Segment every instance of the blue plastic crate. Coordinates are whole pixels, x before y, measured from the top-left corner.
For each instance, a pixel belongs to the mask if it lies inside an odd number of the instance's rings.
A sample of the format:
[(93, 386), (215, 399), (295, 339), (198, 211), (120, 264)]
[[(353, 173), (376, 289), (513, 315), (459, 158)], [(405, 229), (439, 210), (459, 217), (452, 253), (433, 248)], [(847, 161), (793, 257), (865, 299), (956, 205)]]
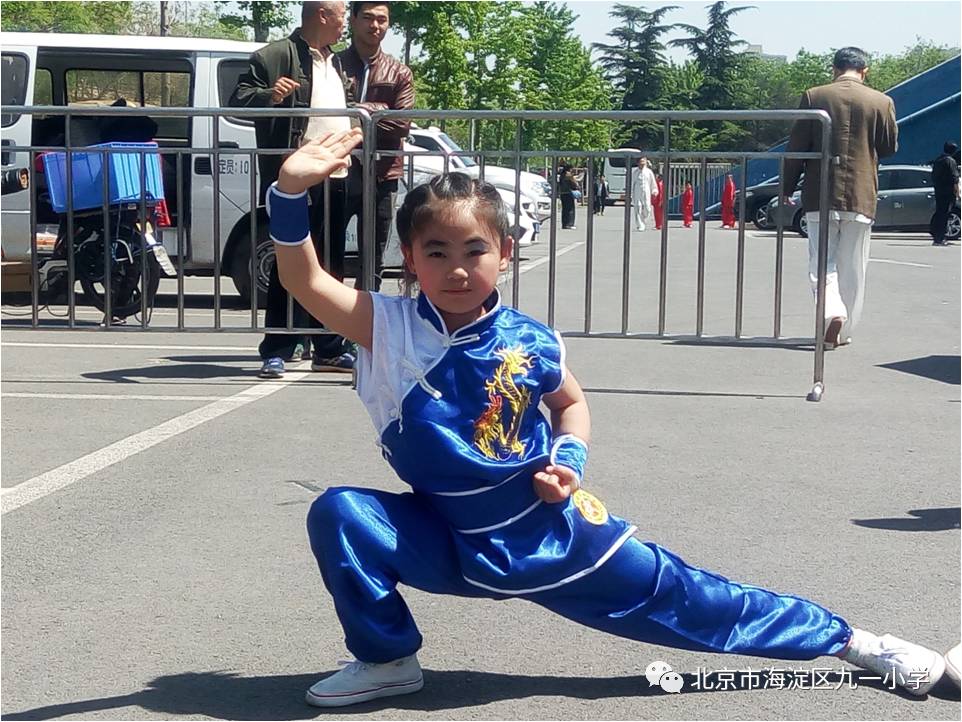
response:
[[(109, 169), (108, 205), (131, 203), (139, 203), (143, 195), (149, 203), (164, 199), (160, 157), (156, 143), (126, 143), (114, 142), (95, 145), (90, 148), (108, 148), (112, 150), (106, 155)], [(73, 209), (80, 210), (103, 207), (103, 153), (92, 151), (72, 151)], [(52, 207), (57, 213), (64, 213), (67, 209), (66, 152), (53, 152), (42, 155)], [(141, 157), (146, 161), (145, 179), (146, 189), (142, 193), (141, 184)], [(154, 153), (123, 152), (125, 149), (151, 149)]]

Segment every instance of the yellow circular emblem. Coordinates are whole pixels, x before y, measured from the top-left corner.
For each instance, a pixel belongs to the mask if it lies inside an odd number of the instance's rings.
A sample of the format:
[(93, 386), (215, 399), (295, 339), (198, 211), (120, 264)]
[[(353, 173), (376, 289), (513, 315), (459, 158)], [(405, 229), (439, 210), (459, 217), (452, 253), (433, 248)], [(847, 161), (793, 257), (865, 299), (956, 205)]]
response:
[(582, 489), (577, 489), (573, 495), (573, 502), (583, 517), (590, 523), (597, 525), (604, 524), (608, 519), (608, 513), (602, 502), (592, 495)]

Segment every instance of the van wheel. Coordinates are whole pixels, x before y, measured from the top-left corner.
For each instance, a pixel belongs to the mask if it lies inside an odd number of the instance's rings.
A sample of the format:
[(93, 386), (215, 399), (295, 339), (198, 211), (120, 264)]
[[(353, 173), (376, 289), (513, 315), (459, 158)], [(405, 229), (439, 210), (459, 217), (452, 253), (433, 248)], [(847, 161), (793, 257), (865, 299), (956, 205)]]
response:
[[(270, 275), (275, 262), (274, 246), (269, 237), (269, 230), (265, 224), (258, 224), (258, 240), (255, 250), (255, 275), (257, 287), (257, 300), (258, 308), (266, 308), (267, 298), (267, 291)], [(251, 296), (250, 252), (250, 238), (248, 234), (239, 239), (231, 260), (231, 277), (240, 297), (248, 304)]]
[(807, 237), (807, 219), (804, 210), (800, 210), (795, 217), (793, 224), (793, 229), (798, 233), (804, 237)]

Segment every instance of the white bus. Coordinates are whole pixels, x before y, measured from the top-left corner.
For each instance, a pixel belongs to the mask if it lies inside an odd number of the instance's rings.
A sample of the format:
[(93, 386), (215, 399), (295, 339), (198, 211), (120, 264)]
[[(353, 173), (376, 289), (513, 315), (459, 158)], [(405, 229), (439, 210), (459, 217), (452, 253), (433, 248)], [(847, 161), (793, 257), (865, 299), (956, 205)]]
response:
[(616, 157), (606, 157), (602, 166), (602, 171), (608, 184), (609, 191), (608, 204), (612, 205), (617, 202), (624, 202), (627, 189), (626, 187), (630, 174), (631, 169), (636, 163), (636, 159), (642, 155), (644, 151), (634, 148), (619, 148), (615, 149), (609, 149), (608, 153), (632, 153), (632, 157), (627, 160), (624, 156)]

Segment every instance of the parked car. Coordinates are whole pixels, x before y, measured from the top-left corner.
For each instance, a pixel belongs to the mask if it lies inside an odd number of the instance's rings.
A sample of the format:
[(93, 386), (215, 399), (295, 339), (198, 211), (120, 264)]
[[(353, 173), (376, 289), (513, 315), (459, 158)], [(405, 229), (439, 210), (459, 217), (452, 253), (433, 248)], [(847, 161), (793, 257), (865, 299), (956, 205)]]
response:
[[(437, 127), (422, 128), (412, 125), (407, 140), (405, 150), (439, 152), (443, 152), (447, 157), (447, 170), (456, 170), (475, 177), (480, 177), (481, 167), (470, 155), (458, 155), (464, 151), (455, 141)], [(522, 170), (520, 174), (520, 193), (530, 201), (537, 214), (537, 220), (541, 221), (550, 216), (552, 208), (550, 183), (542, 176)], [(516, 169), (485, 164), (484, 179), (500, 189), (515, 192)], [(427, 156), (418, 159), (416, 165), (430, 168), (436, 172), (443, 172), (445, 168), (445, 158), (438, 156)]]
[[(746, 220), (752, 222), (758, 230), (769, 230), (775, 226), (769, 220), (768, 207), (771, 200), (776, 199), (779, 191), (779, 180), (777, 176), (747, 188), (745, 199)], [(736, 213), (740, 206), (740, 190), (736, 190), (735, 203)], [(798, 187), (801, 188), (801, 179)]]
[[(928, 231), (931, 218), (935, 210), (935, 200), (930, 167), (925, 166), (893, 165), (878, 168), (879, 184), (877, 211), (873, 230)], [(806, 235), (805, 215), (801, 205), (800, 192), (796, 192), (782, 208), (782, 215), (778, 216), (778, 197), (773, 197), (765, 208), (770, 227), (774, 229), (779, 223), (802, 235)], [(947, 225), (947, 239), (958, 240), (960, 236), (960, 211), (957, 203), (951, 211)]]
[[(530, 212), (531, 203), (522, 196), (523, 206), (518, 216), (518, 225), (514, 226), (515, 207), (514, 203), (515, 199), (514, 192), (498, 188), (499, 193), (507, 208), (508, 219), (512, 226), (510, 232), (518, 247), (526, 247), (538, 243), (541, 223)], [(400, 241), (393, 219), (381, 263), (390, 273), (391, 269), (400, 269), (403, 265), (403, 258), (400, 248)], [(356, 217), (349, 222), (346, 232), (346, 254), (345, 263), (349, 275), (354, 275), (358, 268), (358, 254), (357, 221)], [(416, 186), (428, 181), (437, 174), (434, 170), (415, 166), (413, 173), (413, 182)], [(396, 208), (400, 208), (409, 189), (407, 184), (408, 175), (406, 167), (405, 172), (399, 183), (396, 199)]]

